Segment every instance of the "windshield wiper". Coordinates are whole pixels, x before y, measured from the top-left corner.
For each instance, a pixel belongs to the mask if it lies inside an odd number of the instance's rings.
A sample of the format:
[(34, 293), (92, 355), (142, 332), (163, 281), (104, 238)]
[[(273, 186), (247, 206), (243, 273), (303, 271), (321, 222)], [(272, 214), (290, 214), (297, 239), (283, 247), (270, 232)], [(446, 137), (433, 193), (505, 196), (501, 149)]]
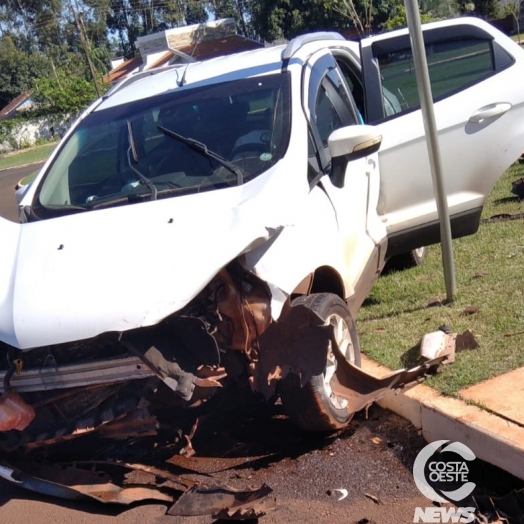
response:
[(157, 189), (153, 183), (144, 175), (137, 169), (132, 165), (131, 156), (132, 155), (134, 163), (138, 163), (138, 156), (134, 139), (131, 122), (127, 119), (127, 123), (129, 142), (129, 147), (127, 152), (127, 156), (128, 164), (130, 168), (145, 185), (150, 189), (151, 193), (151, 200), (153, 201), (157, 199)]
[(194, 139), (186, 137), (162, 126), (157, 126), (158, 130), (159, 130), (166, 135), (176, 139), (186, 144), (193, 149), (203, 155), (216, 161), (231, 172), (237, 176), (237, 185), (243, 185), (243, 172), (239, 167), (218, 154), (208, 149), (209, 148), (205, 144)]

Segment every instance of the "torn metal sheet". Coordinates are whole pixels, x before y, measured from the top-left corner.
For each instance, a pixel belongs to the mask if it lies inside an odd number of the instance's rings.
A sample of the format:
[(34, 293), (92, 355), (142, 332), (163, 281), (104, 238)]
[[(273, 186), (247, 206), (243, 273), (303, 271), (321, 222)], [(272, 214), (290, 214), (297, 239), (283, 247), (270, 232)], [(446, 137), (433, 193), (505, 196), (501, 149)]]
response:
[[(71, 425), (65, 425), (55, 430), (34, 434), (28, 429), (21, 434), (19, 444), (22, 444), (29, 450), (69, 441), (100, 430), (106, 426), (120, 420), (119, 426), (113, 426), (113, 430), (121, 439), (125, 436), (132, 436), (141, 428), (147, 427), (147, 433), (152, 434), (153, 427), (156, 423), (149, 414), (146, 407), (139, 407), (140, 402), (130, 399), (126, 399), (112, 407), (81, 419)], [(120, 419), (128, 418), (126, 422)], [(128, 430), (129, 434), (124, 433)]]
[(444, 356), (433, 359), (415, 368), (398, 370), (380, 379), (349, 363), (341, 352), (335, 339), (333, 325), (327, 325), (317, 314), (306, 307), (299, 305), (285, 308), (278, 322), (274, 323), (260, 338), (259, 360), (253, 382), (253, 388), (268, 397), (274, 393), (277, 380), (284, 378), (290, 373), (298, 374), (302, 386), (313, 376), (323, 373), (329, 348), (333, 351), (337, 361), (336, 371), (331, 383), (333, 393), (347, 400), (347, 413), (354, 413), (365, 408), (382, 397), (389, 390), (399, 391), (413, 386), (421, 382), (444, 360)]
[(0, 462), (0, 477), (23, 488), (33, 492), (45, 495), (68, 500), (80, 500), (85, 497), (73, 489), (56, 483), (29, 475), (6, 463)]
[(153, 436), (157, 434), (159, 425), (156, 416), (152, 416), (147, 408), (141, 408), (128, 413), (123, 418), (114, 421), (102, 426), (99, 433), (101, 437), (112, 439), (137, 438), (147, 436)]
[(21, 487), (45, 495), (72, 500), (93, 499), (106, 504), (116, 504), (127, 505), (142, 501), (177, 502), (169, 509), (168, 514), (182, 516), (211, 515), (215, 518), (234, 520), (246, 520), (260, 517), (276, 507), (276, 500), (271, 489), (266, 484), (258, 489), (237, 489), (226, 486), (200, 484), (157, 468), (138, 464), (104, 461), (88, 461), (69, 464), (46, 465), (33, 463), (25, 465), (25, 469), (30, 469), (33, 474), (26, 474), (20, 469), (5, 463), (0, 463), (0, 477)]
[(323, 320), (314, 312), (308, 308), (300, 305), (291, 307), (289, 302), (284, 308), (278, 321), (273, 323), (259, 338), (259, 357), (252, 380), (253, 390), (261, 392), (267, 399), (274, 394), (277, 381), (284, 378), (291, 372), (299, 376), (302, 387), (313, 376), (323, 373), (330, 341), (334, 340), (333, 327), (325, 324)]
[(261, 488), (244, 490), (214, 485), (210, 486), (196, 485), (184, 493), (172, 507), (168, 510), (168, 514), (174, 516), (201, 516), (210, 515), (216, 519), (239, 520), (245, 520), (259, 518), (276, 507), (276, 500), (271, 489), (265, 483)]
[(485, 522), (507, 522), (513, 524), (524, 524), (524, 490), (512, 490), (511, 492), (501, 497), (477, 496), (473, 496), (473, 501), (477, 508), (479, 515), (485, 517)]
[[(168, 479), (170, 474), (151, 468), (113, 463), (90, 462), (85, 464), (88, 469), (74, 465), (53, 465), (29, 464), (23, 469), (29, 469), (32, 473), (28, 474), (19, 469), (4, 463), (0, 465), (0, 476), (5, 479), (16, 484), (21, 487), (41, 494), (70, 500), (93, 499), (103, 503), (128, 505), (136, 502), (152, 500), (163, 502), (173, 502), (181, 491), (188, 488), (179, 482), (172, 482), (174, 487), (167, 485), (158, 485), (157, 477)], [(114, 469), (119, 467), (125, 472), (129, 470), (137, 470), (148, 476), (147, 483), (140, 483), (129, 480), (129, 485), (125, 485), (126, 481), (125, 477), (121, 475), (124, 479), (120, 487), (104, 469), (110, 468)]]
[(268, 453), (268, 454), (245, 457), (212, 457), (214, 458), (194, 456), (188, 458), (182, 455), (175, 455), (166, 461), (168, 463), (183, 469), (198, 474), (203, 474), (208, 475), (237, 468), (248, 464), (254, 468), (257, 463), (275, 456), (277, 453)]
[(243, 271), (236, 265), (232, 265), (230, 269), (225, 268), (220, 271), (218, 275), (223, 284), (217, 291), (217, 306), (221, 315), (226, 317), (228, 326), (225, 334), (222, 325), (218, 325), (220, 334), (219, 341), (234, 350), (243, 351), (249, 355), (257, 340), (258, 336), (264, 332), (272, 322), (271, 311), (271, 294), (266, 283), (250, 273)]
[(346, 408), (349, 413), (354, 413), (368, 407), (374, 402), (380, 399), (390, 390), (398, 392), (408, 389), (420, 383), (445, 360), (444, 356), (436, 358), (414, 368), (397, 370), (382, 378), (378, 378), (349, 363), (343, 356), (335, 342), (331, 348), (337, 359), (337, 367), (331, 385), (333, 392), (348, 401)]

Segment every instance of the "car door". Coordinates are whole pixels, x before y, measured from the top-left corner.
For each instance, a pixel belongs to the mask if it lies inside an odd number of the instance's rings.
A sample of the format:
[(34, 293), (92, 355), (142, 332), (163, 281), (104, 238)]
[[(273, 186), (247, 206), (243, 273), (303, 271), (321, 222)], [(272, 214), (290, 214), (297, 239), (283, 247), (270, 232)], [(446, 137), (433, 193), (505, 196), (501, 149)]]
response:
[(332, 54), (325, 50), (312, 55), (305, 70), (309, 72), (309, 79), (306, 78), (305, 92), (303, 98), (305, 112), (308, 118), (309, 130), (309, 179), (312, 187), (319, 184), (330, 199), (336, 215), (339, 230), (340, 246), (344, 260), (343, 277), (348, 285), (355, 290), (357, 302), (367, 293), (381, 263), (378, 255), (379, 249), (386, 236), (385, 228), (377, 213), (377, 208), (379, 189), (379, 173), (376, 153), (347, 163), (342, 179), (338, 179), (333, 169), (327, 140), (333, 131), (346, 126), (361, 125), (358, 111), (352, 96), (336, 61)]
[[(477, 230), (484, 201), (496, 181), (524, 149), (524, 90), (521, 85), (524, 74), (524, 51), (514, 42), (487, 23), (477, 19), (462, 18), (422, 26), (434, 103), (444, 178), (454, 238), (473, 233)], [(386, 223), (388, 234), (388, 255), (405, 252), (417, 247), (439, 241), (439, 229), (426, 143), (408, 31), (405, 29), (366, 39), (361, 42), (362, 77), (364, 82), (366, 122), (376, 125), (382, 130), (383, 140), (379, 154), (381, 177), (378, 211)]]

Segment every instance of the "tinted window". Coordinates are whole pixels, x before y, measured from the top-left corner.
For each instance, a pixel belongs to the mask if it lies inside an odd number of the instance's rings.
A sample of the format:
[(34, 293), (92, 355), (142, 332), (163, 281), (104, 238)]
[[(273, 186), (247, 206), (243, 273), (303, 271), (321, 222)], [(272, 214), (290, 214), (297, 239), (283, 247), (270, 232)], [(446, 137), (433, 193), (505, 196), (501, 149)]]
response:
[[(426, 45), (426, 52), (433, 96), (436, 101), (468, 87), (492, 75), (495, 70), (495, 63), (493, 55), (492, 41), (474, 38), (466, 38), (459, 40), (439, 42)], [(378, 57), (383, 89), (386, 116), (403, 111), (420, 108), (413, 58), (410, 47), (402, 50), (383, 54)]]
[(337, 70), (332, 70), (326, 74), (320, 85), (317, 93), (314, 111), (314, 120), (323, 146), (327, 148), (329, 135), (335, 130), (345, 126), (352, 125), (358, 123), (357, 110), (348, 93), (348, 89), (343, 83), (342, 77)]

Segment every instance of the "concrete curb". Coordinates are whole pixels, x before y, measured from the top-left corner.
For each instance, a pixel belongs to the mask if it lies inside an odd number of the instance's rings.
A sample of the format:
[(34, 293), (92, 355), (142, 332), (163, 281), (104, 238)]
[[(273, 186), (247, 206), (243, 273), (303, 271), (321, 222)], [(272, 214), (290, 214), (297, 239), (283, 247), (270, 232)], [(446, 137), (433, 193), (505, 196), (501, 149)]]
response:
[[(431, 442), (443, 439), (460, 442), (468, 446), (477, 457), (510, 473), (520, 479), (524, 480), (524, 427), (455, 398), (445, 397), (422, 383), (403, 394), (388, 393), (377, 403), (382, 407), (392, 411), (408, 420), (419, 430), (426, 441)], [(362, 355), (362, 366), (365, 370), (379, 376), (387, 374), (391, 371)]]

